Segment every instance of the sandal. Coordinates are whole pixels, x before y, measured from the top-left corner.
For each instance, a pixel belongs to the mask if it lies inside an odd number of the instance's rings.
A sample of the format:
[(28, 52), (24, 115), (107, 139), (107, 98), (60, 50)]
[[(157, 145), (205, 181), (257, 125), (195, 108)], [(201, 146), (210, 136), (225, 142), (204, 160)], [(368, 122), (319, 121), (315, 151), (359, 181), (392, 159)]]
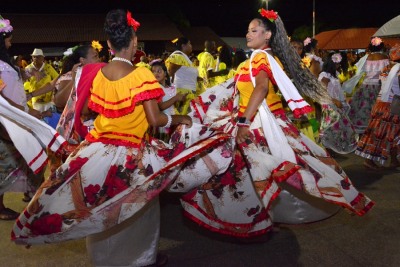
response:
[(19, 214), (19, 213), (11, 209), (7, 208), (3, 208), (0, 212), (0, 220), (16, 220), (18, 218)]
[(156, 262), (153, 264), (147, 266), (149, 267), (153, 267), (164, 266), (168, 263), (168, 259), (169, 259), (167, 255), (166, 254), (158, 253), (156, 258)]

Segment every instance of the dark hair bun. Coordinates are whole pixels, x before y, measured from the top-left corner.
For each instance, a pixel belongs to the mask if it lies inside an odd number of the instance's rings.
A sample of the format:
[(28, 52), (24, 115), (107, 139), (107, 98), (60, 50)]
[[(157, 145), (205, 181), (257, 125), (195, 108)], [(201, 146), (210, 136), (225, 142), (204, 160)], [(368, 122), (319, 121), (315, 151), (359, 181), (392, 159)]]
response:
[(105, 32), (108, 36), (109, 41), (115, 50), (119, 51), (123, 48), (125, 48), (129, 46), (130, 41), (134, 35), (134, 31), (133, 31), (132, 27), (127, 24), (127, 11), (121, 9), (117, 9), (109, 12), (106, 16), (104, 27)]

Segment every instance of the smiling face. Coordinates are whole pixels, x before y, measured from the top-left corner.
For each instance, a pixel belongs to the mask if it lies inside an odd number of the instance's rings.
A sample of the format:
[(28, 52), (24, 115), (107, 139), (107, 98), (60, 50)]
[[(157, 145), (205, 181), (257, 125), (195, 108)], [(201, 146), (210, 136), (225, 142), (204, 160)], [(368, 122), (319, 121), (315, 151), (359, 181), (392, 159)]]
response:
[(259, 20), (255, 19), (251, 21), (249, 25), (247, 35), (246, 33), (247, 46), (252, 49), (262, 49), (268, 46), (269, 40), (271, 37), (271, 31), (266, 30)]

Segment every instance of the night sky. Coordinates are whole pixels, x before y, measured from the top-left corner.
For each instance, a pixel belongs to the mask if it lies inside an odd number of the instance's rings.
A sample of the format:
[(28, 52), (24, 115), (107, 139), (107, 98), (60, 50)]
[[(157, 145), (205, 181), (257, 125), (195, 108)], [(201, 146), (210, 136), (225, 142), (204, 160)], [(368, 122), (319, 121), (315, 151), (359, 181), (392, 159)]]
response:
[[(188, 23), (193, 26), (209, 26), (219, 35), (223, 37), (244, 37), (250, 20), (257, 15), (257, 11), (261, 6), (262, 0), (205, 0), (201, 1), (193, 0), (138, 0), (134, 1), (112, 0), (103, 0), (95, 1), (91, 0), (47, 1), (21, 1), (17, 4), (16, 0), (2, 0), (0, 12), (7, 13), (106, 13), (110, 10), (116, 8), (126, 8), (132, 11), (133, 15), (137, 13), (165, 13), (177, 23)], [(316, 11), (317, 33), (322, 31), (335, 29), (355, 27), (379, 27), (389, 20), (400, 14), (400, 0), (391, 0), (315, 0)], [(290, 35), (295, 28), (302, 26), (312, 27), (312, 18), (313, 0), (270, 0), (268, 6), (279, 13)]]

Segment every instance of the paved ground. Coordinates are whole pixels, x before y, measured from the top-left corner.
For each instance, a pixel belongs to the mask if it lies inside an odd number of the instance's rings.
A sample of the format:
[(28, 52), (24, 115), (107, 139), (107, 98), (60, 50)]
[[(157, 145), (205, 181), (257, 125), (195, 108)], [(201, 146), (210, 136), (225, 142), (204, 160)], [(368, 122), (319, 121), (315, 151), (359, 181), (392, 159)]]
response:
[[(176, 195), (165, 194), (161, 197), (162, 205), (162, 226), (160, 246), (160, 250), (170, 256), (169, 266), (233, 266), (313, 266), (347, 266), (352, 267), (363, 266), (400, 266), (400, 174), (393, 171), (368, 171), (361, 166), (362, 159), (354, 155), (347, 155), (336, 158), (344, 168), (358, 189), (367, 195), (377, 203), (372, 211), (363, 217), (352, 216), (343, 210), (325, 221), (305, 225), (289, 226), (282, 226), (280, 231), (274, 234), (268, 242), (256, 244), (242, 244), (202, 230), (181, 216), (181, 208)], [(92, 266), (87, 257), (84, 240), (71, 241), (60, 244), (37, 246), (27, 249), (15, 245), (9, 241), (9, 235), (13, 222), (0, 221), (0, 267), (47, 266), (54, 266), (61, 267)], [(6, 205), (21, 212), (25, 204), (21, 200), (22, 194), (8, 193), (5, 198)]]

